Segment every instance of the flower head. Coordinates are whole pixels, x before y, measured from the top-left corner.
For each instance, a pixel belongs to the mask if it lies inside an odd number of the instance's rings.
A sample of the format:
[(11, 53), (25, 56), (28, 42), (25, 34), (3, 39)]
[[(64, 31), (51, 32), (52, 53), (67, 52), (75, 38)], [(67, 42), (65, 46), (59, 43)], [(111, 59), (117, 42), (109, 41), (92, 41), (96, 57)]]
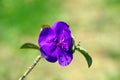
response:
[(55, 23), (49, 28), (46, 28), (42, 29), (41, 33), (40, 34), (38, 39), (38, 43), (40, 47), (40, 51), (42, 56), (48, 61), (50, 62), (54, 62), (58, 61), (58, 62), (61, 66), (65, 66), (69, 65), (72, 60), (73, 56), (72, 54), (73, 54), (72, 50), (73, 42), (70, 29), (69, 30), (69, 25), (64, 22), (60, 21), (59, 21)]

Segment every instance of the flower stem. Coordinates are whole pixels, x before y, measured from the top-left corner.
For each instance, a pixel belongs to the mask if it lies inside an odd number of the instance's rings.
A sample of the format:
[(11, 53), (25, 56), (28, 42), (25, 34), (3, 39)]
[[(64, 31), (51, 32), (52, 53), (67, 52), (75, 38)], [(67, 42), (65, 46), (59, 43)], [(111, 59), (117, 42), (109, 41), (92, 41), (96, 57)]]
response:
[(19, 79), (20, 80), (24, 80), (25, 77), (29, 74), (39, 61), (42, 57), (39, 55), (39, 57), (38, 55), (36, 59), (35, 59), (33, 63), (25, 72)]

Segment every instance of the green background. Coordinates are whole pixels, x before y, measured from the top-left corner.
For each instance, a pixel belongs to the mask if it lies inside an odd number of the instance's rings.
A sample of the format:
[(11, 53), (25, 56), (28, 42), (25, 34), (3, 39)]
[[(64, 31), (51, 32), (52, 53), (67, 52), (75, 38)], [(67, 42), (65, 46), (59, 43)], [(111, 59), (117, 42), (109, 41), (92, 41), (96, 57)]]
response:
[(120, 78), (120, 0), (0, 0), (0, 80), (18, 80), (19, 78), (32, 63), (36, 57), (40, 54), (40, 52), (35, 50), (21, 50), (20, 47), (23, 43), (30, 42), (37, 44), (37, 42), (41, 27), (44, 24), (52, 25), (55, 22), (61, 20), (67, 22), (70, 26), (72, 33), (75, 38), (76, 43), (81, 42), (81, 46), (83, 46), (89, 53), (92, 57), (93, 59), (93, 63), (91, 67), (87, 69), (87, 64), (84, 57), (80, 54), (77, 51), (74, 55), (74, 58), (70, 65), (66, 67), (62, 67), (57, 63), (50, 63), (43, 59), (39, 62), (32, 72), (27, 76), (26, 80), (81, 80), (119, 80)]

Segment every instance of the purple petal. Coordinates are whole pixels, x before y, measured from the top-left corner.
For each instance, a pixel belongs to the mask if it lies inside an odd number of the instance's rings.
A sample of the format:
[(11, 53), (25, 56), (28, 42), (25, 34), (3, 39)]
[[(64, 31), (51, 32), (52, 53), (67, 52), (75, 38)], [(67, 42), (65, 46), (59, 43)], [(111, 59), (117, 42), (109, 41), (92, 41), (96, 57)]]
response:
[(69, 27), (69, 25), (64, 22), (60, 21), (57, 22), (52, 25), (52, 29), (56, 32), (57, 35), (62, 35), (60, 34), (64, 32), (62, 31), (66, 31), (70, 32)]
[(73, 58), (72, 51), (65, 52), (61, 50), (61, 54), (60, 52), (58, 56), (58, 61), (61, 66), (65, 66), (69, 65)]
[(65, 30), (62, 34), (61, 36), (60, 34), (60, 41), (62, 46), (65, 50), (69, 50), (69, 48), (73, 45), (72, 42), (72, 38), (70, 33), (66, 31)]
[(53, 53), (57, 47), (56, 44), (57, 43), (51, 42), (50, 43), (46, 43), (40, 47), (48, 54), (46, 55), (51, 55), (52, 57), (52, 54), (55, 58), (57, 56), (54, 54)]
[[(57, 56), (59, 55), (60, 51), (59, 47), (56, 46), (52, 44), (53, 45), (50, 44), (48, 45), (41, 46), (43, 47), (41, 49), (42, 55), (47, 61), (52, 62), (56, 62), (57, 60)], [(50, 47), (50, 45), (51, 45), (51, 46)]]
[(57, 57), (53, 54), (50, 54), (55, 50), (56, 46), (55, 43), (53, 41), (55, 37), (55, 35), (54, 31), (50, 28), (44, 28), (41, 32), (39, 38), (38, 39), (38, 43), (40, 47), (41, 54), (44, 58), (50, 62), (56, 62), (57, 61)]
[(38, 43), (40, 47), (46, 43), (47, 42), (48, 42), (52, 41), (55, 37), (55, 32), (50, 28), (44, 28), (41, 32), (38, 39)]
[(57, 58), (49, 55), (42, 49), (44, 48), (40, 48), (41, 54), (47, 61), (52, 62), (56, 62), (57, 60)]

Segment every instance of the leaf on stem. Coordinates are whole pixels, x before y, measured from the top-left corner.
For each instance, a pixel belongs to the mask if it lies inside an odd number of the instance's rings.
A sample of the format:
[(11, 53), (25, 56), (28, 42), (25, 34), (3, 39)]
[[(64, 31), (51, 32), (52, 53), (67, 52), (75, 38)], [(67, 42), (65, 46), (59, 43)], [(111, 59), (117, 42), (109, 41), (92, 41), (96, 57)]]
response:
[(35, 49), (40, 50), (40, 48), (36, 45), (32, 43), (26, 43), (24, 44), (19, 48), (24, 49)]
[(82, 53), (85, 58), (87, 62), (89, 68), (92, 64), (92, 58), (91, 57), (85, 49), (79, 46), (75, 46), (77, 47), (75, 49), (81, 53)]

